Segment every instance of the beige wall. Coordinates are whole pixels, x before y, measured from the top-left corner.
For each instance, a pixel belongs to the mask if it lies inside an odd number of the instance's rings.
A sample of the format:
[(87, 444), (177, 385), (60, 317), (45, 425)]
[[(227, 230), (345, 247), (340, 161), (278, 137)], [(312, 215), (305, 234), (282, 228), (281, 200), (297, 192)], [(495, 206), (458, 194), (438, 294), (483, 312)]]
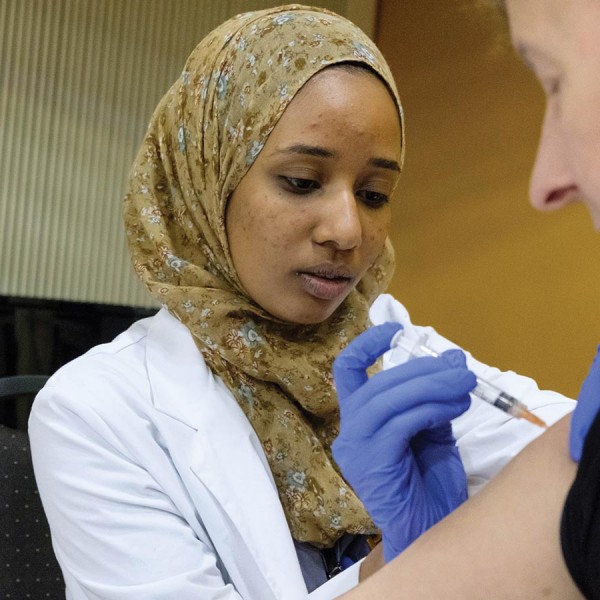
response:
[(499, 25), (469, 8), (469, 0), (380, 0), (376, 39), (392, 66), (405, 107), (407, 127), (406, 165), (394, 206), (395, 216), (393, 236), (399, 266), (391, 289), (409, 308), (415, 322), (430, 324), (486, 361), (533, 376), (543, 385), (575, 396), (600, 340), (600, 240), (581, 205), (556, 213), (537, 213), (527, 202), (528, 175), (535, 152), (544, 99), (534, 80), (508, 48), (503, 52), (494, 51), (493, 39)]
[[(204, 35), (227, 18), (237, 13), (282, 4), (278, 0), (0, 0), (0, 182), (0, 295), (56, 299), (130, 305), (151, 305), (155, 304), (133, 274), (126, 248), (119, 209), (127, 175), (155, 105), (179, 75), (188, 55)], [(376, 0), (318, 0), (314, 3), (351, 17), (369, 34), (373, 34)]]

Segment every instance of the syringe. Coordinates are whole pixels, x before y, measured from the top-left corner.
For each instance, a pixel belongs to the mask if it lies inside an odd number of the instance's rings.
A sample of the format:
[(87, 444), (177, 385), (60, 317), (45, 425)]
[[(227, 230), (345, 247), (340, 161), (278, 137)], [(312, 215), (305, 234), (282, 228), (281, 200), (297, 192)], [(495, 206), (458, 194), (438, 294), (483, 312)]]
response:
[[(476, 377), (477, 385), (470, 393), (474, 396), (517, 418), (523, 418), (536, 425), (543, 428), (547, 428), (547, 424), (541, 419), (529, 411), (525, 405), (514, 397), (484, 379)], [(409, 357), (431, 356), (436, 357), (440, 354), (432, 349), (428, 344), (428, 335), (421, 336), (416, 342), (406, 338), (404, 330), (400, 330), (392, 339), (389, 348), (400, 347), (408, 353)]]

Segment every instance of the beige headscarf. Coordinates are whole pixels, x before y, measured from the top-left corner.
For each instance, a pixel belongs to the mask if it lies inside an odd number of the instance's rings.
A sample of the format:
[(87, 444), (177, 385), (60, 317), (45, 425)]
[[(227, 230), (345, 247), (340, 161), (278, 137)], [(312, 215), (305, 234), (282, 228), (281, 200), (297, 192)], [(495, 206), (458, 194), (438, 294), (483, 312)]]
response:
[(291, 5), (235, 16), (210, 33), (192, 52), (181, 75), (158, 105), (131, 172), (124, 204), (124, 220), (135, 270), (154, 297), (189, 328), (207, 364), (229, 387), (258, 435), (268, 459), (294, 540), (330, 547), (343, 533), (372, 533), (376, 530), (363, 506), (332, 462), (330, 446), (338, 431), (339, 415), (331, 372), (332, 362), (341, 349), (369, 325), (369, 304), (386, 288), (393, 269), (393, 255), (389, 241), (376, 263), (330, 319), (312, 327), (282, 322), (262, 310), (243, 290), (231, 260), (224, 222), (227, 200), (257, 156), (286, 107), (308, 78), (329, 65), (342, 62), (364, 63), (385, 79), (401, 110), (393, 78), (382, 55), (370, 39), (349, 21), (324, 9)]

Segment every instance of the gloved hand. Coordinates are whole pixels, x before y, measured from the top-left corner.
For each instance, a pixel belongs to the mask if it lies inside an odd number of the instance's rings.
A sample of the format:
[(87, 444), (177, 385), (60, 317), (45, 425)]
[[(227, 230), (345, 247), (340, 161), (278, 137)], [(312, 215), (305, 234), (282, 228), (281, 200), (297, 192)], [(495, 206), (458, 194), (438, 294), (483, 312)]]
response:
[(372, 328), (360, 335), (343, 350), (334, 363), (334, 376), (339, 399), (341, 418), (339, 435), (332, 445), (333, 454), (344, 476), (353, 488), (382, 532), (385, 561), (390, 561), (420, 535), (462, 503), (467, 497), (466, 475), (452, 433), (450, 421), (465, 411), (470, 404), (469, 391), (476, 386), (476, 376), (466, 368), (464, 354), (459, 350), (450, 350), (437, 357), (416, 358), (368, 378), (366, 368), (388, 349), (392, 337), (402, 326), (397, 323), (388, 323)]
[(573, 460), (579, 463), (587, 434), (600, 408), (600, 345), (598, 351), (586, 378), (583, 383), (578, 397), (578, 401), (572, 416), (570, 434), (570, 453)]

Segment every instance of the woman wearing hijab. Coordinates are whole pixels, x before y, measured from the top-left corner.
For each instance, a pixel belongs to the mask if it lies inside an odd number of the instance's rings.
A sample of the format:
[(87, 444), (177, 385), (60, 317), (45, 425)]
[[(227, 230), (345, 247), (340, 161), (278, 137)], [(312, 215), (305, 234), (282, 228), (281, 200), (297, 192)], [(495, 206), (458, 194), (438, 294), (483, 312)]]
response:
[[(380, 51), (354, 24), (326, 10), (293, 5), (238, 15), (211, 32), (191, 54), (181, 75), (157, 107), (131, 172), (124, 204), (124, 220), (135, 271), (163, 308), (153, 318), (140, 321), (109, 344), (97, 347), (58, 371), (37, 398), (31, 416), (30, 431), (36, 476), (70, 599), (243, 598), (257, 600), (336, 597), (380, 565), (381, 556), (369, 551), (381, 534), (330, 455), (339, 427), (339, 410), (331, 372), (333, 359), (346, 344), (374, 323), (397, 322), (414, 338), (425, 330), (411, 324), (405, 308), (384, 293), (394, 265), (389, 239), (390, 198), (400, 173), (404, 146), (402, 109), (393, 79)], [(482, 402), (467, 409), (476, 371), (526, 401), (539, 417), (551, 423), (572, 409), (572, 403), (557, 394), (539, 391), (533, 381), (484, 366), (454, 348), (452, 344), (427, 327), (442, 357), (405, 362), (400, 353), (390, 352), (372, 370), (387, 369), (390, 394), (401, 397), (409, 386), (413, 402), (435, 406), (432, 426), (445, 428), (444, 443), (436, 447), (447, 468), (440, 476), (447, 484), (433, 513), (422, 516), (390, 546), (392, 555), (465, 499), (468, 475), (470, 493), (483, 486), (508, 460), (539, 433), (535, 426), (512, 419)], [(429, 460), (409, 447), (399, 464)], [(431, 492), (431, 482), (417, 473), (416, 484), (424, 495)]]

